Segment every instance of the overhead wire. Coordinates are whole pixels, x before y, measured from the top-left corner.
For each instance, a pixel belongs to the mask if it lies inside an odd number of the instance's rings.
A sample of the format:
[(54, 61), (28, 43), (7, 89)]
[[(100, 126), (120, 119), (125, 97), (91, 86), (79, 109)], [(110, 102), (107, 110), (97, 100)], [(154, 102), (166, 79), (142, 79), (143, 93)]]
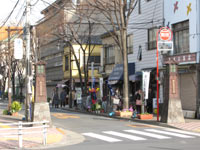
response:
[(0, 29), (5, 25), (10, 18), (13, 13), (15, 9), (19, 3), (20, 0), (18, 0), (14, 6), (12, 10), (9, 14), (8, 16), (0, 27)]
[(36, 0), (36, 2), (32, 4), (29, 5), (31, 6), (35, 6), (39, 1), (40, 0)]
[(19, 18), (18, 17), (22, 11), (23, 9), (23, 7), (25, 7), (26, 0), (24, 0), (24, 1), (21, 6), (18, 12), (19, 13), (15, 13), (17, 14), (15, 18)]

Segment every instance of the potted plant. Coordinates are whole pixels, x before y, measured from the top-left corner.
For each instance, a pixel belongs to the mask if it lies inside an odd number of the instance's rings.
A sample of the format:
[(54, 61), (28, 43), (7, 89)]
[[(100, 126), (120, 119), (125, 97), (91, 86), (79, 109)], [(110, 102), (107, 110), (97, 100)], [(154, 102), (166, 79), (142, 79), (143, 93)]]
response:
[(96, 113), (98, 113), (99, 114), (101, 109), (101, 105), (97, 103), (94, 105), (96, 105), (95, 108)]
[(22, 108), (21, 104), (17, 101), (13, 101), (11, 105), (11, 114), (14, 116), (18, 115), (18, 113)]
[(144, 120), (153, 119), (153, 114), (145, 113), (141, 113), (143, 114), (139, 114), (137, 115), (139, 119)]
[(131, 108), (129, 109), (124, 109), (121, 111), (117, 111), (115, 112), (116, 116), (124, 117), (131, 118), (131, 117), (133, 114), (133, 109)]

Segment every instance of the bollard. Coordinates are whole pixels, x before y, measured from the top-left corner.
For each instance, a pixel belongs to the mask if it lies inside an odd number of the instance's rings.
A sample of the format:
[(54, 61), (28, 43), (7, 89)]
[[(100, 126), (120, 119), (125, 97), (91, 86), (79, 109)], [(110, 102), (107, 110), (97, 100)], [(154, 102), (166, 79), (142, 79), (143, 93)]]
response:
[(47, 141), (47, 134), (46, 121), (44, 121), (43, 126), (43, 145), (46, 145)]

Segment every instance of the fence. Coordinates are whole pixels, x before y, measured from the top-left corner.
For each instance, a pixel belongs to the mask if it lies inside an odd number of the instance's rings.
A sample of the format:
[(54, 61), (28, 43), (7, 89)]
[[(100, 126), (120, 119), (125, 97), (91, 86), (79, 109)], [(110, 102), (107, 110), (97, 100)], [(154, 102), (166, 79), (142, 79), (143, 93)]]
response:
[[(8, 131), (9, 130), (14, 131), (16, 130), (17, 132), (0, 133), (0, 136), (7, 137), (9, 136), (7, 135), (17, 135), (15, 136), (11, 136), (14, 137), (18, 137), (19, 147), (20, 148), (24, 147), (23, 146), (23, 135), (27, 134), (40, 133), (42, 132), (40, 131), (24, 131), (23, 133), (23, 130), (41, 129), (43, 129), (43, 145), (46, 145), (47, 143), (47, 128), (50, 126), (46, 124), (50, 122), (49, 121), (35, 122), (23, 122), (19, 121), (18, 123), (13, 123), (3, 124), (0, 125), (4, 126), (15, 126), (12, 128), (13, 127), (9, 128), (0, 128), (0, 132), (4, 131)], [(40, 125), (38, 126), (30, 126), (32, 125)], [(28, 125), (31, 127), (25, 127), (25, 125), (28, 126)]]

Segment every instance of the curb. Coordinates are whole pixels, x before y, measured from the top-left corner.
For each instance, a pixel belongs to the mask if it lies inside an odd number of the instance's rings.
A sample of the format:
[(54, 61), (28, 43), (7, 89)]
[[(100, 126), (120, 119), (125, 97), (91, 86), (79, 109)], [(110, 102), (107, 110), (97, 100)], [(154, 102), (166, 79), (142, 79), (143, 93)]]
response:
[(144, 124), (148, 124), (158, 126), (172, 128), (176, 128), (177, 130), (177, 128), (167, 124), (166, 123), (158, 122), (150, 120), (145, 120), (147, 121), (143, 120), (128, 118), (124, 118), (116, 116), (110, 116), (107, 114), (99, 114), (87, 112), (86, 111), (76, 110), (68, 108), (60, 108), (63, 110), (67, 111), (76, 112), (83, 113), (88, 115), (101, 116), (105, 117), (119, 120), (130, 121)]
[(55, 148), (67, 146), (78, 144), (84, 142), (85, 139), (84, 136), (81, 135), (77, 133), (67, 130), (62, 129), (60, 128), (56, 128), (62, 131), (63, 133), (64, 131), (63, 135), (64, 134), (61, 141), (53, 144), (51, 144), (44, 146), (43, 145), (35, 147), (36, 148), (23, 148), (28, 150), (30, 149), (34, 150), (39, 149), (44, 149)]
[[(55, 142), (53, 139), (53, 132), (51, 133), (50, 131), (49, 137), (50, 141), (53, 140), (53, 142), (48, 144), (45, 146), (41, 144), (39, 144), (40, 142), (39, 140), (36, 145), (33, 146), (35, 147), (24, 145), (23, 149), (26, 150), (33, 149), (46, 149), (50, 148), (55, 149), (59, 147), (62, 147), (77, 144), (81, 143), (86, 139), (82, 135), (65, 129), (54, 126), (53, 127), (55, 131), (56, 129), (58, 133), (59, 131), (59, 136), (62, 138)], [(13, 119), (18, 121), (21, 120), (21, 116), (14, 116), (0, 115), (0, 117), (4, 118), (6, 120)], [(28, 139), (23, 139), (27, 142), (32, 142), (32, 141)], [(18, 147), (15, 148), (18, 149)], [(0, 141), (1, 143), (1, 139)]]

